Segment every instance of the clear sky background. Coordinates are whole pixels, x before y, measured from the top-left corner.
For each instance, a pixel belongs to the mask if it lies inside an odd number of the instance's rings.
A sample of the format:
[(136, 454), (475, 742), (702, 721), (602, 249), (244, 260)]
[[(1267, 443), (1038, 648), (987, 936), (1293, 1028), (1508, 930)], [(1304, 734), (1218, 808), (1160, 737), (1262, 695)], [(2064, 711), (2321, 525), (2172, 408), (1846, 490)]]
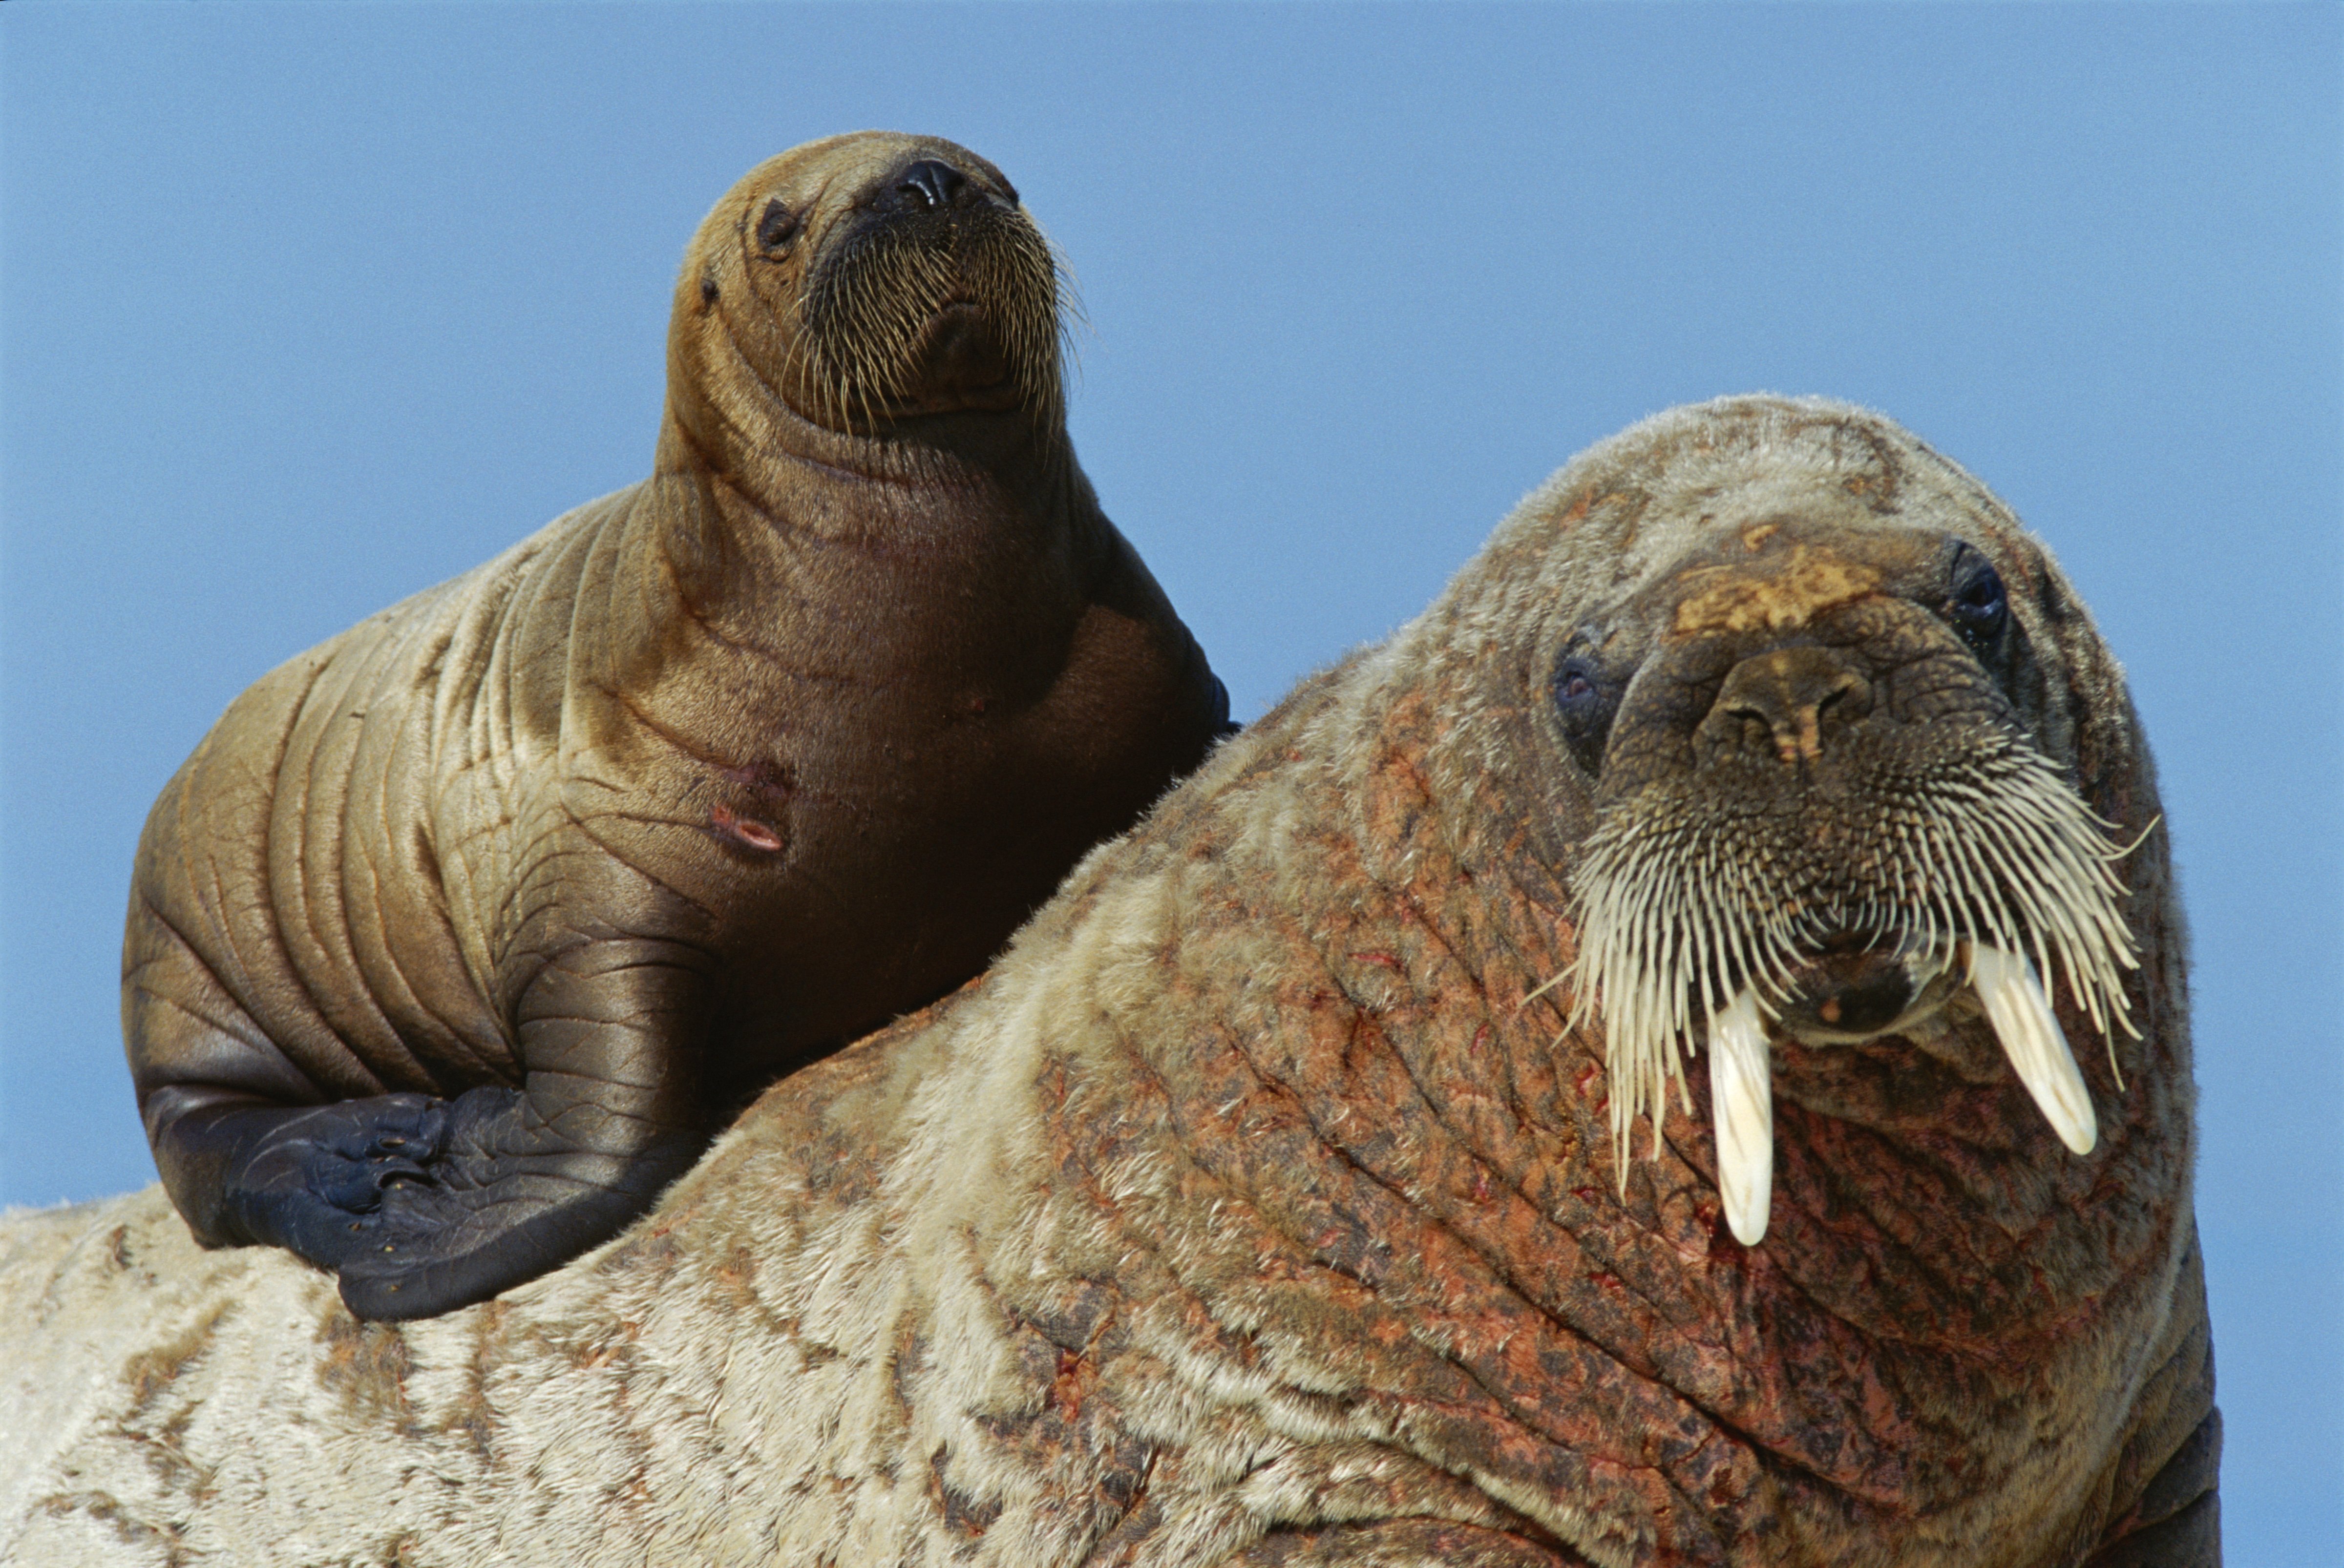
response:
[(18, 3), (0, 17), (0, 1201), (80, 1200), (151, 1181), (117, 1039), (120, 910), (139, 824), (160, 785), (237, 691), (292, 653), (649, 470), (673, 269), (699, 216), (756, 160), (813, 136), (872, 126), (945, 135), (995, 160), (1071, 257), (1090, 317), (1070, 417), (1082, 460), (1250, 717), (1301, 674), (1420, 609), (1516, 499), (1580, 447), (1665, 405), (1750, 389), (1828, 393), (1886, 410), (1995, 487), (2059, 553), (2127, 665), (2155, 745), (2193, 922), (2203, 1145), (2198, 1189), (2229, 1442), (2223, 1493), (2233, 1563), (2332, 1562), (2344, 1536), (2343, 759), (2344, 530), (2342, 11), (2328, 6), (1055, 8), (76, 6)]

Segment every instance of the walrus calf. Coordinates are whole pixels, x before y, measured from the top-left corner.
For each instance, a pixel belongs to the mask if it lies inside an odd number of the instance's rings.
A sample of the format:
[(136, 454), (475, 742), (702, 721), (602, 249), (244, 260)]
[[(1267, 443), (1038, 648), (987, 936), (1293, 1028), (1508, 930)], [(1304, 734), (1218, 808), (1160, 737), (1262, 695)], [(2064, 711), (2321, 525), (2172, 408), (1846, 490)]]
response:
[(338, 1273), (350, 1309), (375, 1319), (440, 1313), (531, 1277), (613, 1234), (701, 1151), (715, 1123), (767, 1082), (974, 975), (1088, 846), (1127, 826), (1226, 726), (1227, 696), (1145, 567), (1101, 512), (1066, 435), (1054, 254), (998, 169), (936, 139), (862, 134), (809, 144), (760, 166), (715, 205), (686, 252), (670, 331), (668, 397), (651, 479), (571, 512), (492, 562), (394, 608), (275, 670), (237, 700), (162, 794), (140, 842), (125, 941), (124, 1029), (143, 1116), (166, 1190), (205, 1244), (275, 1243)]
[[(2117, 668), (2058, 569), (1983, 487), (1884, 419), (1831, 403), (1749, 397), (1663, 415), (1589, 451), (1529, 499), (1435, 606), (1389, 642), (1312, 678), (1079, 870), (978, 985), (773, 1088), (624, 1240), (488, 1307), (402, 1327), (352, 1323), (318, 1277), (272, 1252), (199, 1253), (151, 1192), (0, 1226), (1, 1558), (73, 1563), (1480, 1565), (1844, 1564), (2045, 1568), (2214, 1563), (2218, 1423), (2189, 1193), (2192, 1095), (2179, 922), (2148, 757)], [(1685, 1045), (1748, 1053), (1712, 1083), (1665, 1065)], [(1654, 1128), (1623, 1161), (1615, 1107), (1641, 1085)]]

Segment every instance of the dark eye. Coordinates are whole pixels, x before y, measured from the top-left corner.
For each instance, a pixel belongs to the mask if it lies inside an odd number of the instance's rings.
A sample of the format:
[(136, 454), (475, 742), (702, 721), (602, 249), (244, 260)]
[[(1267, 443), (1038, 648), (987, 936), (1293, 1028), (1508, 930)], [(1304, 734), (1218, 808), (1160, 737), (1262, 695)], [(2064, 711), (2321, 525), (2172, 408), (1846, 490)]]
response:
[(2008, 604), (2002, 578), (1983, 555), (1965, 544), (1958, 549), (1952, 566), (1948, 616), (1957, 631), (1981, 658), (1990, 657), (1998, 648), (2008, 620)]
[(761, 248), (769, 255), (776, 255), (784, 249), (800, 230), (799, 218), (778, 198), (769, 200), (756, 225), (756, 239)]
[(1567, 654), (1559, 666), (1552, 683), (1552, 698), (1566, 746), (1591, 776), (1599, 773), (1614, 706), (1613, 694), (1607, 690), (1593, 659), (1584, 653)]

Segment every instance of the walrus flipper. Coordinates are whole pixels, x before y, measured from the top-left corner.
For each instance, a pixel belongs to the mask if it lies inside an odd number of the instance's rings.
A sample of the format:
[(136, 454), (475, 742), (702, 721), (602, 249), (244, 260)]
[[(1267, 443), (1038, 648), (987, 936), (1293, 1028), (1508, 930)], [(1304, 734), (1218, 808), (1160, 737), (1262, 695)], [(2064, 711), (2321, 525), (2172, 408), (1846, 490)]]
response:
[(150, 1087), (141, 1098), (165, 1182), (205, 1245), (279, 1245), (338, 1275), (344, 1302), (360, 1318), (407, 1319), (450, 1312), (550, 1271), (616, 1234), (690, 1164), (707, 1140), (696, 1097), (707, 960), (690, 942), (645, 937), (547, 932), (515, 1012), (523, 1085), (482, 1084), (449, 1099), (407, 1091), (326, 1102), (286, 1104), (296, 1091), (267, 1071), (277, 1059), (198, 1015), (236, 1016), (208, 971), (180, 962), (142, 968), (136, 1000), (177, 995), (183, 1006), (134, 1005), (131, 1040), (203, 1070)]
[(427, 1180), (428, 1163), (445, 1139), (448, 1103), (424, 1095), (402, 1092), (299, 1109), (249, 1109), (202, 1119), (199, 1126), (180, 1125), (182, 1144), (208, 1141), (227, 1147), (218, 1205), (227, 1232), (237, 1241), (284, 1246), (325, 1269), (335, 1270), (369, 1246), (383, 1198), (401, 1182)]
[(437, 1315), (475, 1302), (559, 1266), (624, 1228), (691, 1160), (698, 1140), (678, 1132), (631, 1151), (576, 1147), (561, 1137), (523, 1091), (484, 1086), (446, 1101), (411, 1093), (379, 1096), (286, 1112), (248, 1112), (277, 1119), (228, 1181), (224, 1201), (238, 1231), (255, 1242), (281, 1245), (338, 1274), (344, 1302), (361, 1319), (395, 1320)]
[(529, 984), (517, 1010), (517, 1030), (528, 1074), (522, 1090), (481, 1085), (419, 1117), (413, 1141), (389, 1149), (388, 1159), (417, 1158), (420, 1175), (394, 1174), (381, 1189), (379, 1207), (363, 1226), (369, 1246), (337, 1262), (344, 1302), (360, 1318), (409, 1319), (450, 1312), (550, 1271), (616, 1234), (689, 1165), (706, 1141), (697, 1102), (701, 1007), (708, 981), (689, 945), (651, 938), (606, 937), (566, 943)]
[(446, 1106), (447, 1141), (422, 1180), (396, 1180), (384, 1191), (368, 1247), (338, 1264), (341, 1297), (360, 1318), (392, 1320), (436, 1315), (477, 1302), (556, 1268), (615, 1234), (650, 1205), (667, 1182), (689, 1165), (699, 1141), (678, 1132), (626, 1154), (563, 1146), (527, 1095), (486, 1087), (469, 1091)]

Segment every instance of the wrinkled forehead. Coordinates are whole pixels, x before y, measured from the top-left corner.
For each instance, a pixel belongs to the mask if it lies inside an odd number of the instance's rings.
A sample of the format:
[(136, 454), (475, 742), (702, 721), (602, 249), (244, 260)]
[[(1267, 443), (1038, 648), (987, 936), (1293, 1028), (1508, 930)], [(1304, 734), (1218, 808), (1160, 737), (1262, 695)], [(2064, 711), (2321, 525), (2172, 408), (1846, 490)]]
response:
[(1883, 583), (1938, 560), (1955, 539), (1970, 543), (2020, 585), (2039, 576), (2040, 553), (2006, 508), (1968, 475), (1885, 420), (1836, 404), (1752, 399), (1672, 411), (1591, 448), (1555, 476), (1521, 508), (1500, 539), (1541, 560), (1542, 598), (1563, 617), (1584, 616), (1665, 594), (1672, 580), (1741, 558), (1798, 559), (1820, 574), (1877, 572)]

